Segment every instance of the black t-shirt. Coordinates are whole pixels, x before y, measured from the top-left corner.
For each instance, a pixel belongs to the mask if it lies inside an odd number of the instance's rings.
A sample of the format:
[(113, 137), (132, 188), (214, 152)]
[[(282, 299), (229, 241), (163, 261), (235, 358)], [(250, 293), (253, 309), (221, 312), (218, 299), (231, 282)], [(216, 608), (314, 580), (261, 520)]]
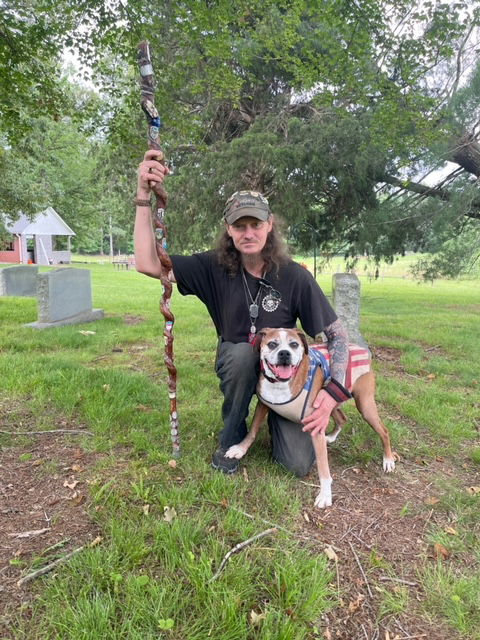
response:
[(224, 267), (219, 264), (214, 250), (189, 256), (175, 255), (171, 256), (175, 278), (179, 292), (183, 295), (194, 294), (205, 304), (214, 323), (218, 334), (223, 340), (235, 343), (247, 341), (251, 323), (249, 308), (251, 301), (256, 299), (258, 291), (258, 317), (255, 324), (257, 332), (264, 327), (285, 328), (294, 328), (298, 319), (306, 333), (313, 338), (338, 318), (324, 294), (310, 273), (303, 267), (292, 261), (280, 267), (277, 275), (274, 270), (265, 274), (265, 278), (281, 296), (281, 300), (278, 304), (272, 297), (268, 288), (260, 284), (260, 280), (244, 271), (247, 286), (250, 294), (247, 293), (241, 272), (234, 277), (230, 276)]

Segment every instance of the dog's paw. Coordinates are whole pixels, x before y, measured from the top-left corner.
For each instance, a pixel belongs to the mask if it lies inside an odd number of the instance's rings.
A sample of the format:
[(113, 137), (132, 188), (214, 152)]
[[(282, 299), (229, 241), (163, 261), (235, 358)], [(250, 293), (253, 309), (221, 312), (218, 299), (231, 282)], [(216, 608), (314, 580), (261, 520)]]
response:
[(332, 506), (332, 496), (331, 491), (325, 492), (320, 491), (320, 492), (317, 496), (314, 504), (316, 508), (323, 509)]
[(240, 459), (246, 454), (246, 450), (238, 445), (232, 445), (225, 453), (225, 457), (230, 458)]
[(394, 471), (395, 469), (395, 457), (387, 458), (389, 457), (384, 457), (383, 460), (383, 468), (384, 472), (389, 473)]
[(332, 482), (331, 478), (328, 480), (321, 480), (320, 485), (321, 489), (316, 498), (314, 503), (317, 508), (322, 509), (327, 507), (332, 506), (332, 497), (331, 486)]

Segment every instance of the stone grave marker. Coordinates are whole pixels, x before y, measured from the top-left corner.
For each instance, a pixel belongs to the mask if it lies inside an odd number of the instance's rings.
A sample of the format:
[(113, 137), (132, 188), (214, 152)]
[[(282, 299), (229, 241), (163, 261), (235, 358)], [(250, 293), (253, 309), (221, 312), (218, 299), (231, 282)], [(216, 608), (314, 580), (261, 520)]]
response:
[(364, 347), (369, 348), (360, 331), (360, 282), (356, 274), (340, 273), (333, 274), (332, 289), (332, 302), (337, 315), (347, 328), (350, 341)]
[(88, 322), (104, 318), (104, 312), (100, 309), (92, 309), (91, 274), (89, 270), (72, 268), (59, 268), (37, 275), (38, 321), (26, 325), (34, 328), (41, 329)]
[(0, 296), (12, 296), (35, 297), (37, 294), (37, 284), (38, 266), (20, 265), (0, 268)]

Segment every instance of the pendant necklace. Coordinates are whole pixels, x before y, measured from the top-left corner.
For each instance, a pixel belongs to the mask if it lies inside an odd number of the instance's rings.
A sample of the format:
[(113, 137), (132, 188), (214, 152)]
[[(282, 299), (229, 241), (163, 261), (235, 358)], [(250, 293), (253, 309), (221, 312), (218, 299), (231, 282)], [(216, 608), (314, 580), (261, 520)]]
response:
[[(259, 308), (258, 303), (260, 295), (262, 289), (262, 285), (260, 284), (258, 291), (254, 299), (251, 293), (246, 279), (245, 272), (244, 268), (242, 266), (242, 275), (245, 294), (251, 323), (250, 330), (248, 337), (248, 341), (251, 345), (255, 341), (256, 333), (256, 326), (255, 326), (258, 316), (259, 312)], [(265, 275), (265, 271), (262, 277), (262, 279)]]

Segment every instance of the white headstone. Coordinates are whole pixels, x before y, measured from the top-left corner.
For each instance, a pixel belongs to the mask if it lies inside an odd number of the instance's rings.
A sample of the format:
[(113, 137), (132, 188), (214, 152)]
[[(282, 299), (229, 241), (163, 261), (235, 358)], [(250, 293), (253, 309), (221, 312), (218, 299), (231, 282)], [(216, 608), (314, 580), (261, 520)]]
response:
[(90, 270), (70, 268), (59, 268), (37, 275), (38, 321), (27, 325), (31, 327), (40, 329), (73, 324), (88, 322), (103, 318), (104, 314), (102, 309), (92, 309), (91, 275)]

